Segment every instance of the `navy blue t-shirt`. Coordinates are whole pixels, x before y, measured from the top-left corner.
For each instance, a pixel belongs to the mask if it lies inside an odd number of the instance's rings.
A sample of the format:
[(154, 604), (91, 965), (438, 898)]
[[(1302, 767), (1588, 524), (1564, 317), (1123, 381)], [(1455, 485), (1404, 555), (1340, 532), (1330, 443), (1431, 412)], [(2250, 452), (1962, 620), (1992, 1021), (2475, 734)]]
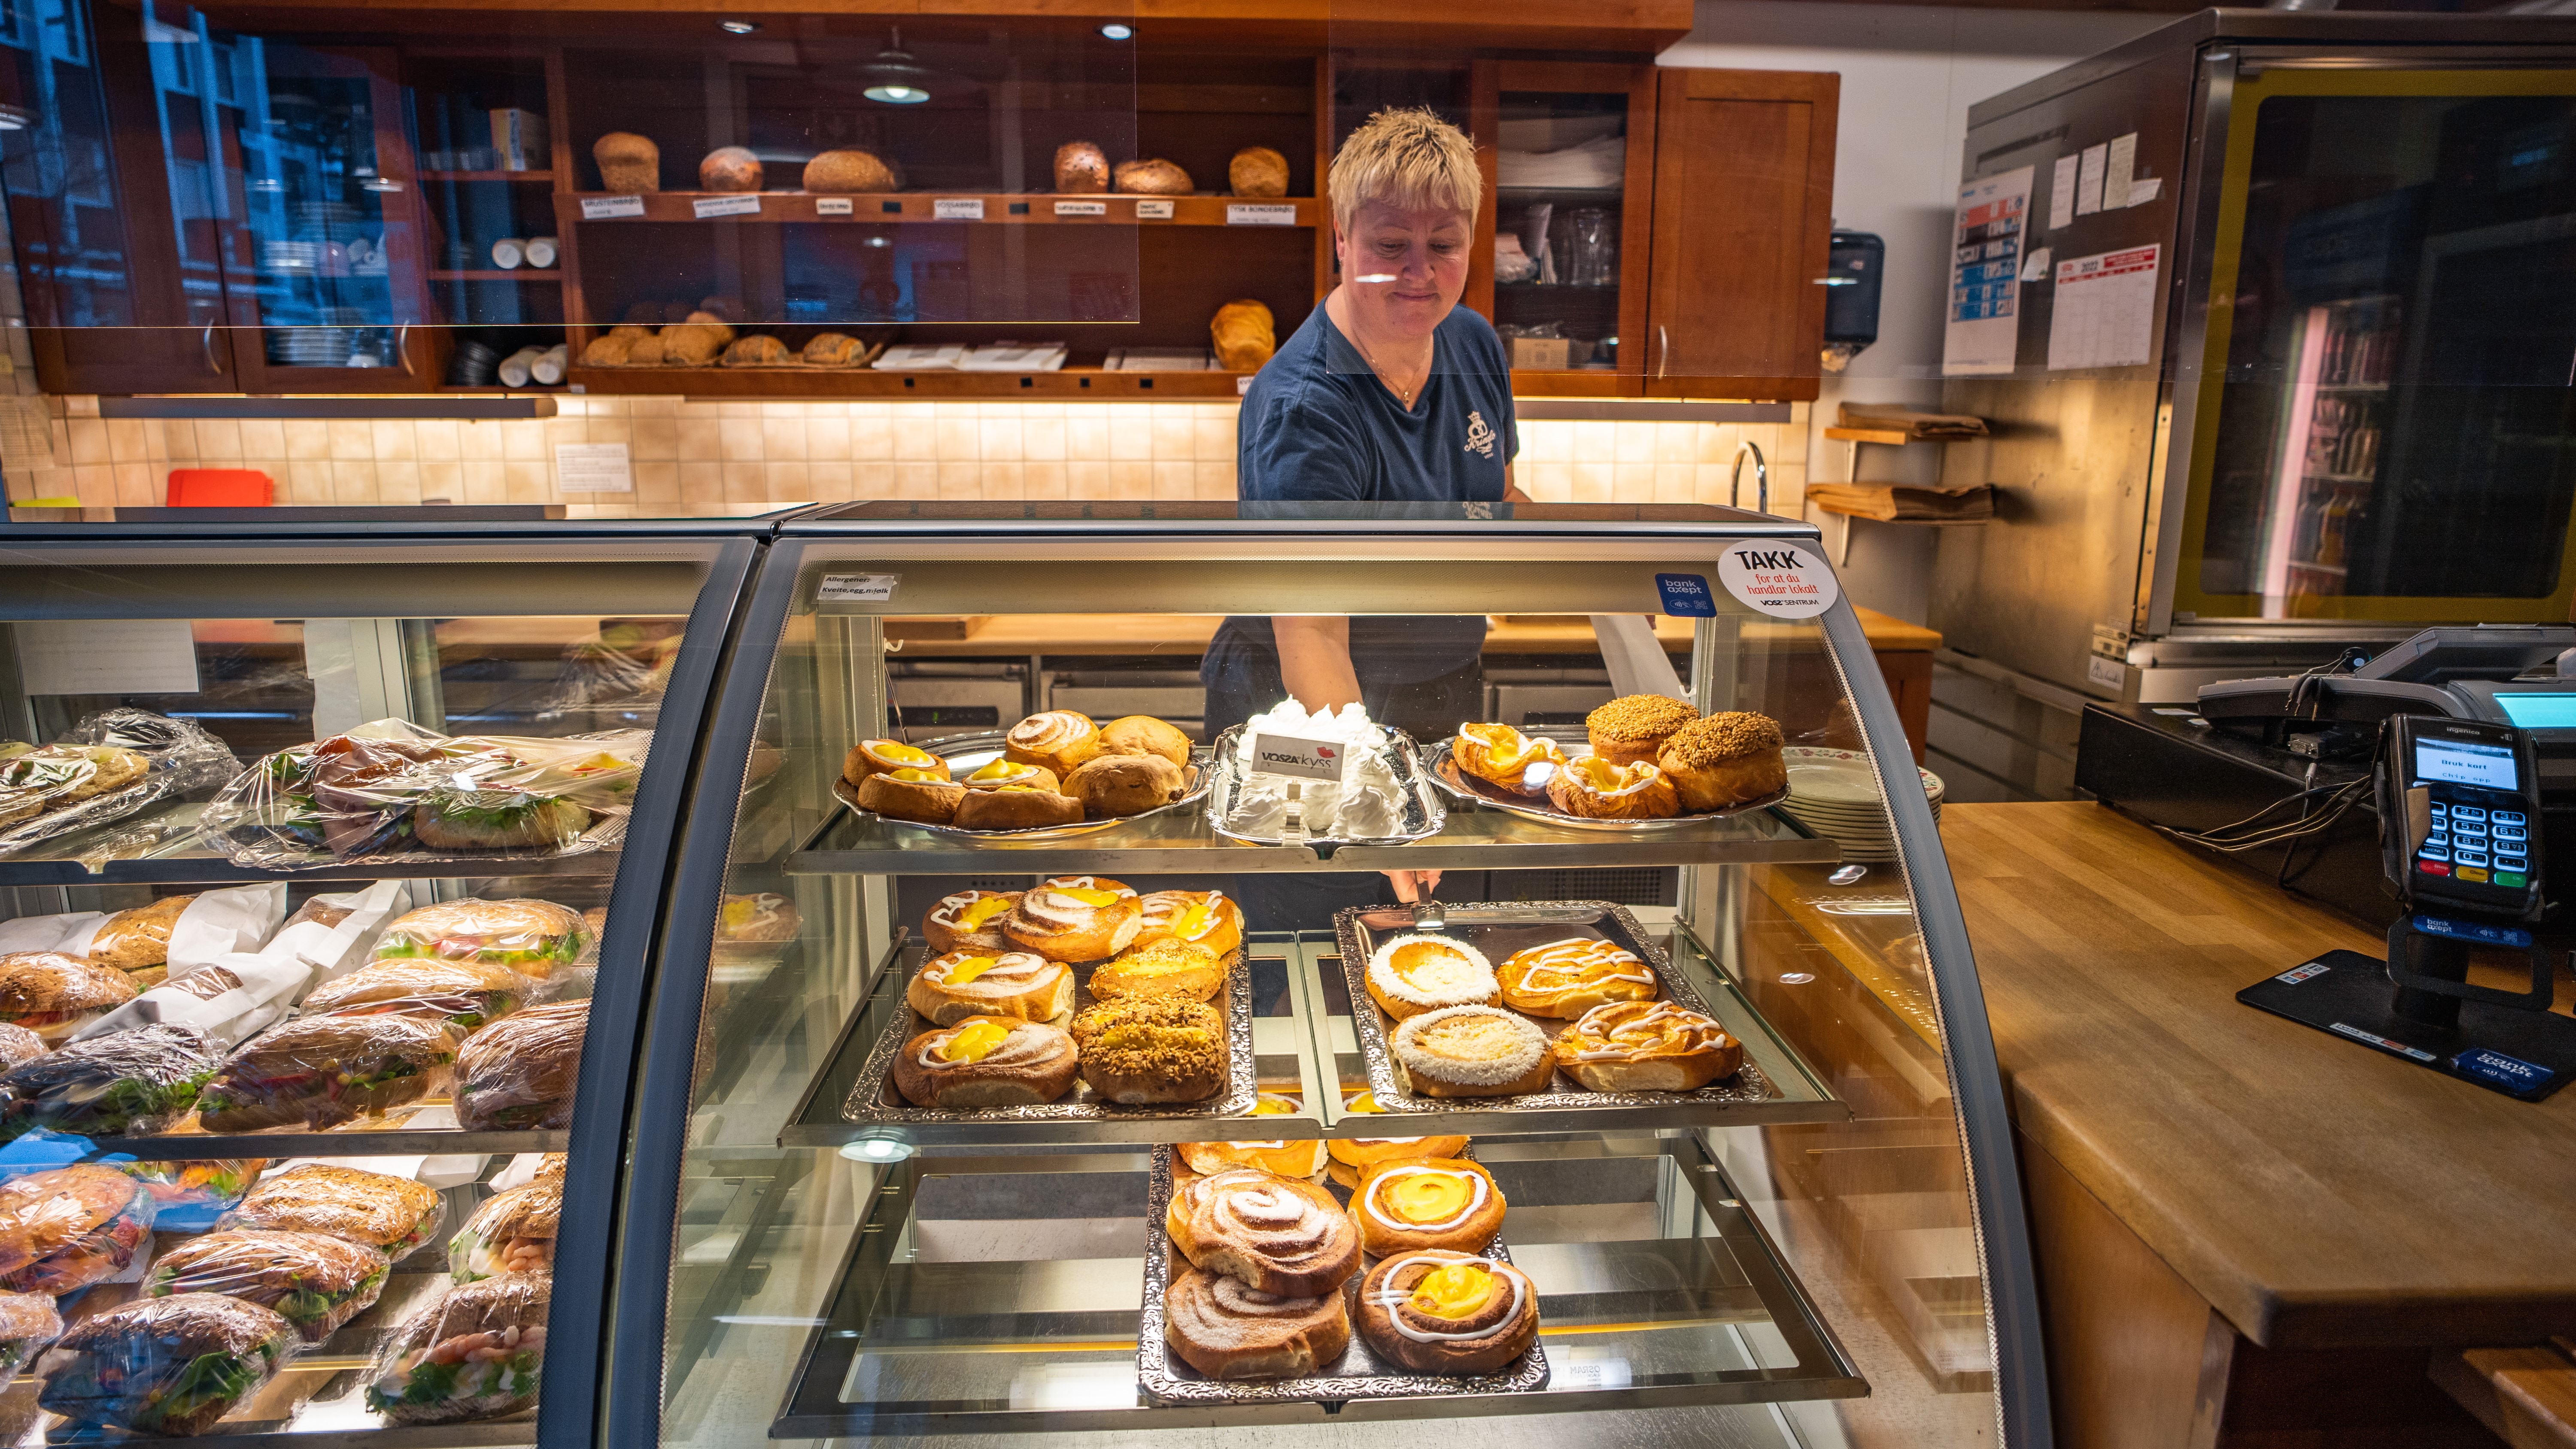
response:
[[(1376, 503), (1491, 503), (1501, 501), (1518, 443), (1507, 354), (1489, 322), (1470, 309), (1456, 306), (1435, 330), (1433, 368), (1412, 408), (1407, 409), (1377, 376), (1366, 359), (1318, 306), (1255, 377), (1241, 403), (1238, 426), (1238, 495), (1241, 500)], [(1363, 688), (1430, 679), (1457, 670), (1479, 658), (1486, 621), (1480, 616), (1355, 616), (1351, 626), (1352, 662)], [(1202, 680), (1213, 689), (1243, 690), (1276, 671), (1276, 646), (1268, 618), (1235, 616), (1223, 622), (1203, 661)]]

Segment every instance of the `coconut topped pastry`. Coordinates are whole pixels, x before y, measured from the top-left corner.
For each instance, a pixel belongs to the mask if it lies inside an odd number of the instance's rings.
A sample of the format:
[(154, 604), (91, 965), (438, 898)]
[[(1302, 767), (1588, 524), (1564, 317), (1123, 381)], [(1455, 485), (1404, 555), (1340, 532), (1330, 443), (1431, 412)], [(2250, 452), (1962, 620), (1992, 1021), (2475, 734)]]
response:
[(1443, 936), (1407, 935), (1385, 941), (1372, 953), (1365, 979), (1371, 996), (1390, 1016), (1400, 1020), (1425, 1012), (1453, 1006), (1490, 1004), (1499, 997), (1500, 984), (1490, 961), (1475, 947), (1463, 941)]

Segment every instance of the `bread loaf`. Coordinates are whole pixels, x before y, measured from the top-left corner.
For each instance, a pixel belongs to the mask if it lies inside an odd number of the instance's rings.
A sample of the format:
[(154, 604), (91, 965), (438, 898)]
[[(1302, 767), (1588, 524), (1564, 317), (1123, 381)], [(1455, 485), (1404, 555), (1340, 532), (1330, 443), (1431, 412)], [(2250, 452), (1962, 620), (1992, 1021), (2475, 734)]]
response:
[(688, 324), (705, 326), (715, 329), (719, 334), (720, 345), (732, 342), (737, 335), (728, 318), (707, 309), (689, 312), (683, 320)]
[(791, 361), (791, 355), (783, 343), (773, 336), (757, 334), (739, 338), (727, 347), (722, 356), (722, 365), (729, 367), (781, 366)]
[(659, 154), (657, 145), (647, 137), (627, 132), (609, 132), (594, 142), (593, 154), (600, 171), (604, 188), (612, 193), (651, 194), (659, 191)]
[(806, 164), (802, 176), (802, 190), (811, 193), (870, 193), (900, 191), (905, 183), (900, 166), (869, 151), (858, 149), (836, 149), (821, 153)]
[(630, 342), (652, 334), (648, 326), (637, 325), (631, 322), (618, 324), (609, 329), (607, 336), (625, 339)]
[(1286, 157), (1272, 148), (1255, 146), (1238, 150), (1229, 162), (1229, 181), (1233, 195), (1255, 198), (1275, 198), (1287, 195), (1289, 176)]
[(1221, 306), (1211, 320), (1211, 335), (1220, 368), (1232, 372), (1254, 372), (1267, 362), (1275, 350), (1274, 318), (1267, 306), (1257, 300), (1239, 299)]
[(664, 344), (659, 334), (649, 334), (633, 340), (629, 345), (625, 360), (627, 366), (662, 366), (666, 360)]
[(764, 169), (758, 158), (745, 147), (727, 146), (712, 151), (699, 163), (699, 181), (702, 190), (713, 192), (758, 192), (764, 187)]
[(1111, 172), (1105, 153), (1094, 143), (1083, 139), (1066, 143), (1058, 148), (1054, 162), (1054, 187), (1059, 194), (1098, 194), (1109, 190)]
[(808, 365), (824, 367), (849, 367), (858, 365), (865, 355), (866, 347), (855, 338), (836, 332), (824, 332), (810, 339), (801, 352), (801, 360)]
[(1173, 162), (1157, 158), (1120, 163), (1114, 170), (1115, 189), (1122, 193), (1157, 195), (1186, 195), (1194, 191), (1194, 185), (1187, 172)]
[(686, 323), (665, 328), (660, 335), (666, 365), (703, 367), (714, 365), (731, 340), (731, 330), (722, 324)]
[(582, 365), (593, 367), (613, 367), (627, 365), (634, 339), (612, 333), (591, 340), (585, 347), (580, 359)]

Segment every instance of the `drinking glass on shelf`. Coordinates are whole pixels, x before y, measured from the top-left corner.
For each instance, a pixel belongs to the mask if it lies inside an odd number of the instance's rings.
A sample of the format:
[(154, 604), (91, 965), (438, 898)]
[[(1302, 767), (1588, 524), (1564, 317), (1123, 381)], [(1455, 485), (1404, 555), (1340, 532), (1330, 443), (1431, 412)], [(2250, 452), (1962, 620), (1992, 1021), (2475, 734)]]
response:
[(1579, 286), (1610, 286), (1616, 283), (1614, 260), (1615, 247), (1608, 213), (1604, 209), (1587, 207), (1573, 211), (1569, 218), (1571, 233), (1570, 258), (1571, 284)]

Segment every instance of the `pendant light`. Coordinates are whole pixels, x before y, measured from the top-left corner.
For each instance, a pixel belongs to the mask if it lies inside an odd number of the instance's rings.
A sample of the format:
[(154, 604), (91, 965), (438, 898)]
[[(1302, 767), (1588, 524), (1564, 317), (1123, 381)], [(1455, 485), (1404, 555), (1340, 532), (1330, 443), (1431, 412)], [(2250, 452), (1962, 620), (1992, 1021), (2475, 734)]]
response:
[(927, 102), (937, 95), (952, 97), (961, 92), (977, 89), (972, 81), (925, 67), (901, 47), (900, 30), (890, 30), (890, 45), (859, 70), (858, 78), (863, 84), (862, 94), (869, 100), (892, 105), (913, 105)]

